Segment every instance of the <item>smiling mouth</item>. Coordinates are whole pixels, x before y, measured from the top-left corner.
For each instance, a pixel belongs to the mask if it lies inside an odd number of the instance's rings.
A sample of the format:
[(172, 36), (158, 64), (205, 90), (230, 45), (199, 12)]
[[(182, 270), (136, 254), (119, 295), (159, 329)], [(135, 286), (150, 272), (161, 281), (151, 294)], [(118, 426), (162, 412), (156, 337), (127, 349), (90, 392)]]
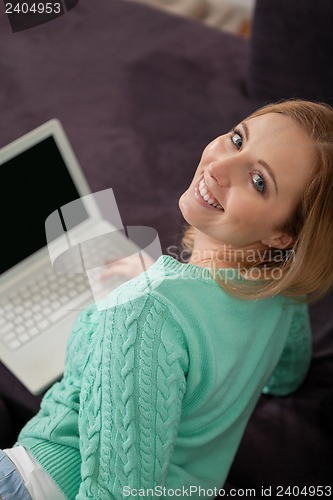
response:
[(213, 207), (215, 207), (217, 210), (224, 211), (224, 209), (220, 204), (218, 200), (210, 193), (204, 180), (204, 178), (203, 177), (199, 183), (198, 190), (202, 198), (205, 202)]

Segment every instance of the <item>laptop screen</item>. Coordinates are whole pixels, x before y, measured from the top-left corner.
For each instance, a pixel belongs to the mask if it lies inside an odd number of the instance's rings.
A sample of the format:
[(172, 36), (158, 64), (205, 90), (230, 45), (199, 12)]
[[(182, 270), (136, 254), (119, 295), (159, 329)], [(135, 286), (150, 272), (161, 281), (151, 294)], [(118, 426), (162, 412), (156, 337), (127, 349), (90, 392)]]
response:
[[(52, 212), (69, 202), (81, 198), (54, 139), (52, 135), (0, 165), (1, 173), (1, 194), (0, 198), (1, 220), (1, 248), (0, 273), (5, 272), (46, 245), (45, 220)], [(88, 218), (88, 214), (82, 202), (76, 209), (74, 226)], [(61, 236), (55, 233), (54, 237)]]

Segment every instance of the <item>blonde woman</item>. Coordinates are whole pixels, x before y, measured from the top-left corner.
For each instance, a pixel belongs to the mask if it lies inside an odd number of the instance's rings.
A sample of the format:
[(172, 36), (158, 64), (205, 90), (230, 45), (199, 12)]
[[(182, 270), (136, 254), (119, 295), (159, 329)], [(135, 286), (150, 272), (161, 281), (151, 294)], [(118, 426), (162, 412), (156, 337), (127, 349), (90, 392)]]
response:
[(105, 499), (171, 497), (214, 498), (222, 488), (248, 420), (262, 391), (274, 394), (286, 394), (297, 389), (306, 376), (311, 356), (311, 338), (306, 301), (317, 298), (329, 290), (333, 277), (333, 142), (333, 111), (324, 105), (301, 101), (287, 101), (260, 109), (228, 133), (217, 138), (205, 149), (191, 184), (179, 200), (180, 209), (189, 226), (183, 240), (191, 259), (186, 264), (168, 256), (162, 257), (147, 271), (151, 284), (160, 279), (158, 286), (147, 286), (147, 277), (138, 276), (113, 292), (108, 299), (108, 309), (98, 312), (93, 306), (81, 314), (73, 330), (68, 347), (64, 378), (45, 394), (40, 411), (23, 429), (14, 448), (0, 454), (0, 496), (4, 499)]
[[(230, 185), (227, 195), (228, 203), (235, 203), (237, 220), (228, 221), (227, 217), (217, 223), (219, 232), (224, 225), (230, 234), (210, 261), (217, 267), (232, 267), (236, 264), (248, 277), (252, 275), (266, 280), (257, 287), (246, 287), (244, 298), (272, 296), (277, 293), (294, 297), (306, 295), (308, 300), (323, 296), (332, 285), (333, 257), (329, 250), (333, 242), (332, 209), (333, 186), (332, 179), (333, 145), (333, 126), (332, 109), (327, 106), (306, 101), (290, 100), (264, 107), (255, 112), (238, 127), (231, 132), (231, 140), (240, 154), (237, 158), (244, 160), (243, 171), (248, 168), (255, 188), (262, 196), (262, 201), (254, 204), (245, 197), (244, 186), (236, 182), (239, 174), (233, 168), (234, 156), (228, 157), (223, 150), (224, 136), (216, 139), (205, 150), (193, 181), (192, 188), (206, 163), (209, 185), (219, 184), (221, 195), (224, 183)], [(262, 117), (261, 128), (268, 128), (262, 132), (272, 137), (274, 133), (269, 124), (271, 112), (281, 123), (274, 141), (263, 145), (266, 151), (274, 157), (277, 164), (286, 159), (284, 174), (281, 167), (276, 174), (262, 159), (254, 168), (250, 168), (251, 156), (244, 144), (249, 131), (248, 123), (258, 123), (254, 118)], [(275, 229), (273, 239), (264, 238), (248, 248), (242, 242), (245, 226), (250, 234), (249, 241), (255, 236), (252, 231), (253, 223), (259, 228), (259, 238), (272, 221)], [(200, 265), (194, 235), (198, 234), (200, 239), (200, 229), (194, 225), (185, 232), (183, 244), (192, 254), (191, 261)], [(278, 135), (291, 119), (313, 142), (312, 147), (293, 136), (288, 138), (288, 131), (284, 138)], [(186, 218), (188, 191), (180, 199), (183, 215), (191, 224), (191, 213)], [(283, 203), (292, 190), (295, 198), (289, 198), (289, 206)], [(276, 180), (278, 174), (282, 183), (281, 190)], [(234, 291), (243, 295), (239, 286)], [(223, 161), (224, 166), (221, 170), (218, 163)], [(210, 244), (208, 253), (214, 254)], [(295, 166), (301, 161), (301, 169)], [(246, 261), (241, 262), (240, 255)]]

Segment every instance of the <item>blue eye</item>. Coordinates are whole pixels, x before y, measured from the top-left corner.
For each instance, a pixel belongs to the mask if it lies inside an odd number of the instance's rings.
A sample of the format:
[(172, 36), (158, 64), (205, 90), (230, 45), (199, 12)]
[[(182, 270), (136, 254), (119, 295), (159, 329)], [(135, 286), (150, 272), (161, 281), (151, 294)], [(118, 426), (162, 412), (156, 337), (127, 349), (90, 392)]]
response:
[(254, 173), (252, 176), (252, 182), (254, 186), (255, 189), (261, 193), (265, 192), (266, 187), (265, 184), (264, 178), (260, 175), (258, 173)]
[(231, 137), (231, 142), (235, 145), (238, 150), (240, 150), (242, 146), (243, 142), (243, 138), (239, 131), (235, 130), (233, 130), (230, 139)]

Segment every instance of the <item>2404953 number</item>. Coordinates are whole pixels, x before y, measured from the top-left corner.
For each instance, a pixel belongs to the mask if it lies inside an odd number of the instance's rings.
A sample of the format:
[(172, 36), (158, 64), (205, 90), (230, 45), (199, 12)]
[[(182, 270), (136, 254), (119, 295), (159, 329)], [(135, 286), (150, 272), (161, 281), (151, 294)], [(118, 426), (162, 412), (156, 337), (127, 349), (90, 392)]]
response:
[(302, 487), (296, 486), (290, 486), (286, 487), (278, 486), (276, 488), (276, 496), (279, 497), (289, 496), (292, 497), (304, 496), (315, 497), (331, 497), (332, 493), (332, 489), (331, 486), (306, 486)]
[(26, 2), (18, 3), (5, 3), (5, 12), (8, 14), (20, 13), (23, 14), (29, 13), (38, 14), (50, 14), (54, 13), (57, 14), (61, 13), (61, 4), (57, 2), (58, 3), (46, 2), (47, 3), (37, 2), (30, 5)]

